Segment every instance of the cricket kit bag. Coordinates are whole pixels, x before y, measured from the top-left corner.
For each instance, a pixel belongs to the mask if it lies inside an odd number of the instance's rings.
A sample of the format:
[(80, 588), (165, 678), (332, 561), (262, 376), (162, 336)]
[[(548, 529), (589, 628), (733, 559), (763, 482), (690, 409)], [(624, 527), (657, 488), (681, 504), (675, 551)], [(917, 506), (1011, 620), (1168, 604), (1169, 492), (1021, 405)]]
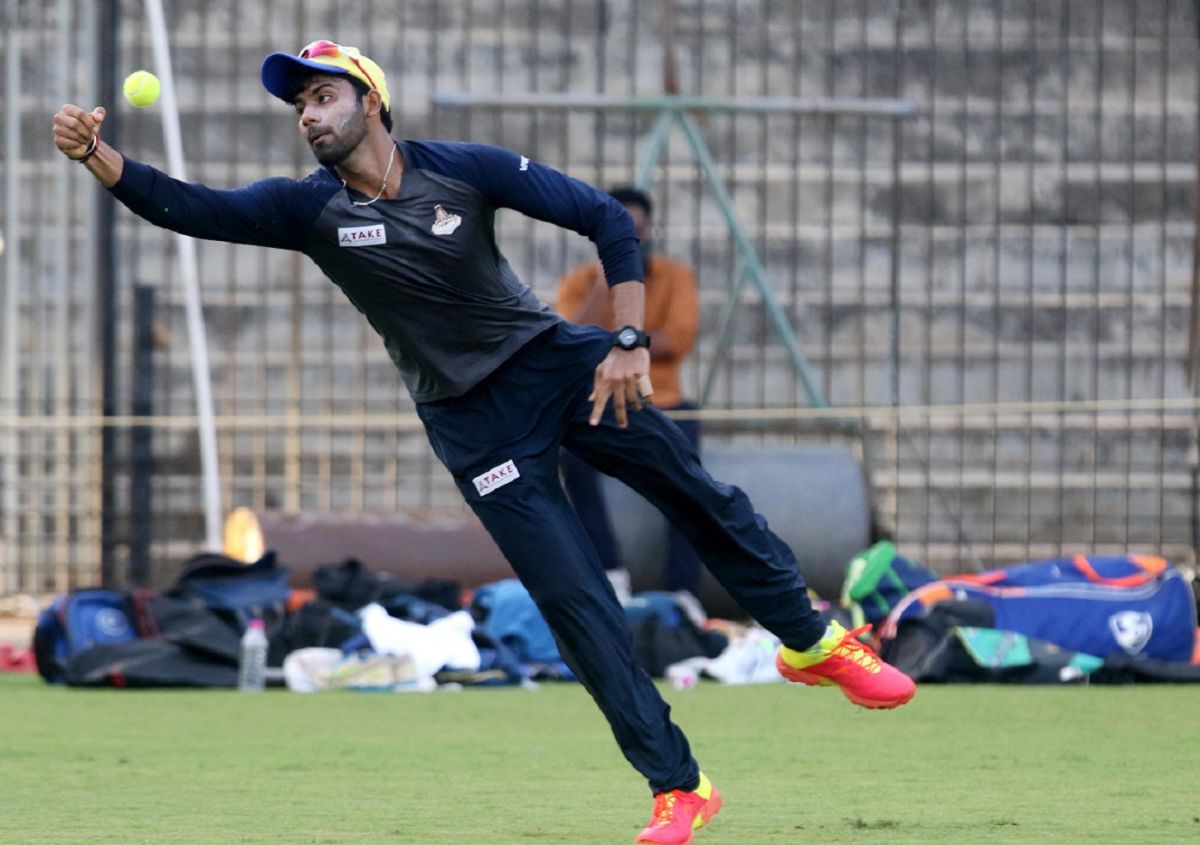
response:
[(146, 589), (123, 592), (91, 588), (60, 595), (41, 613), (34, 634), (34, 649), (38, 671), (46, 681), (74, 686), (111, 686), (120, 687), (233, 686), (236, 682), (239, 635), (224, 621), (210, 611), (191, 602), (159, 596)]
[(951, 601), (973, 608), (974, 625), (1014, 632), (1070, 651), (1105, 659), (1123, 657), (1186, 664), (1191, 663), (1196, 649), (1197, 608), (1192, 588), (1184, 574), (1159, 557), (1132, 555), (1098, 557), (1079, 555), (989, 571), (981, 574), (948, 577), (914, 589), (895, 606), (879, 632), (885, 644), (905, 622), (927, 617), (933, 608)]
[(33, 645), (38, 672), (49, 683), (64, 683), (64, 669), (72, 657), (98, 646), (129, 642), (138, 639), (138, 634), (133, 622), (133, 611), (128, 594), (106, 589), (84, 589), (57, 596), (40, 614), (35, 627)]
[(268, 666), (280, 667), (288, 650), (284, 629), (288, 601), (291, 591), (288, 581), (289, 571), (278, 564), (274, 552), (269, 552), (256, 562), (249, 565), (216, 553), (204, 553), (190, 559), (175, 584), (167, 593), (168, 597), (190, 602), (211, 612), (223, 620), (240, 636), (253, 618), (263, 620), (269, 641)]

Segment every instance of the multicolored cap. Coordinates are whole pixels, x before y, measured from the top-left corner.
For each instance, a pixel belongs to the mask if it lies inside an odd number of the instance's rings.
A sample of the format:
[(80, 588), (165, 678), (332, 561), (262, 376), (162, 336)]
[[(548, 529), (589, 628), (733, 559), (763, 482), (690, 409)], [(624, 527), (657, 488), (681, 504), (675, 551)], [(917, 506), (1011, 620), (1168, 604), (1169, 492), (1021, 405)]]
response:
[(317, 40), (306, 46), (296, 55), (279, 52), (272, 53), (264, 61), (261, 72), (263, 84), (271, 94), (290, 103), (299, 90), (302, 79), (314, 71), (352, 76), (380, 94), (384, 108), (390, 111), (390, 97), (385, 76), (380, 66), (360, 52), (357, 47), (345, 46), (326, 40)]

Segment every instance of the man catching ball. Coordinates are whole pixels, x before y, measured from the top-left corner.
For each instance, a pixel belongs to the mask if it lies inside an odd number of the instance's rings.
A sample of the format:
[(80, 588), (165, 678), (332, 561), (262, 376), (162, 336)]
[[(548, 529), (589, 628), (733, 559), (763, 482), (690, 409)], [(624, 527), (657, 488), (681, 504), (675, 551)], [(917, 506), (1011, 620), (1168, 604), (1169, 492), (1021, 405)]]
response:
[[(183, 183), (123, 155), (100, 139), (105, 110), (66, 105), (54, 117), (54, 142), (65, 155), (81, 163), (134, 214), (188, 236), (301, 251), (338, 285), (377, 330), (414, 400), (430, 443), (565, 647), (566, 658), (605, 716), (624, 755), (648, 782), (655, 799), (651, 821), (636, 839), (641, 843), (684, 843), (721, 808), (720, 794), (701, 770), (654, 683), (635, 663), (624, 613), (559, 481), (559, 446), (628, 484), (658, 507), (698, 550), (706, 566), (746, 611), (783, 641), (776, 662), (786, 679), (810, 685), (837, 685), (851, 701), (872, 708), (894, 708), (913, 697), (915, 685), (837, 624), (828, 625), (811, 606), (793, 554), (768, 528), (741, 490), (711, 479), (678, 427), (642, 399), (650, 392), (648, 340), (643, 331), (643, 269), (634, 228), (624, 207), (601, 191), (518, 154), (477, 144), (393, 140), (390, 96), (382, 68), (354, 48), (317, 40), (297, 54), (272, 53), (261, 67), (266, 90), (295, 108), (301, 133), (321, 166), (303, 179), (269, 178), (230, 191)], [(502, 207), (587, 235), (595, 243), (611, 293), (615, 331), (566, 323), (518, 279), (495, 243), (494, 215)]]

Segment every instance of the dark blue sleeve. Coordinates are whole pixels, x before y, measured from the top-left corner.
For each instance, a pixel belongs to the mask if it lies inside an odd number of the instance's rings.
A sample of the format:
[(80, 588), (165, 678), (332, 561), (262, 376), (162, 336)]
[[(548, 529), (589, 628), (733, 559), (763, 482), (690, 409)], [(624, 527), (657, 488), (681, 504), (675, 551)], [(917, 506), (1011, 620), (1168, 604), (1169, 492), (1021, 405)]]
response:
[(444, 176), (465, 182), (481, 192), (494, 207), (514, 209), (528, 216), (573, 230), (586, 236), (595, 243), (609, 285), (632, 280), (644, 281), (644, 271), (638, 248), (638, 239), (630, 217), (621, 204), (603, 192), (581, 181), (502, 148), (480, 144), (445, 142), (405, 142), (404, 148), (409, 160), (405, 165), (434, 171)]
[(258, 181), (237, 189), (223, 190), (177, 180), (148, 165), (126, 158), (120, 180), (110, 188), (111, 193), (134, 213), (159, 226), (193, 237), (284, 249), (302, 250), (308, 233), (335, 188), (286, 178), (272, 178)]

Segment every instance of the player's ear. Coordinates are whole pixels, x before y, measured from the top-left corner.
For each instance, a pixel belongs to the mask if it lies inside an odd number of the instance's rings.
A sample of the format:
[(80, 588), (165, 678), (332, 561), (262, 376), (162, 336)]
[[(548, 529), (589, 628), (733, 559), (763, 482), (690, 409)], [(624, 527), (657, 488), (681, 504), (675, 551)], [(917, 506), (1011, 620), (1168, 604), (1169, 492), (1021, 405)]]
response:
[(378, 91), (370, 89), (365, 96), (363, 108), (365, 116), (369, 117), (380, 114), (382, 107), (382, 98)]

